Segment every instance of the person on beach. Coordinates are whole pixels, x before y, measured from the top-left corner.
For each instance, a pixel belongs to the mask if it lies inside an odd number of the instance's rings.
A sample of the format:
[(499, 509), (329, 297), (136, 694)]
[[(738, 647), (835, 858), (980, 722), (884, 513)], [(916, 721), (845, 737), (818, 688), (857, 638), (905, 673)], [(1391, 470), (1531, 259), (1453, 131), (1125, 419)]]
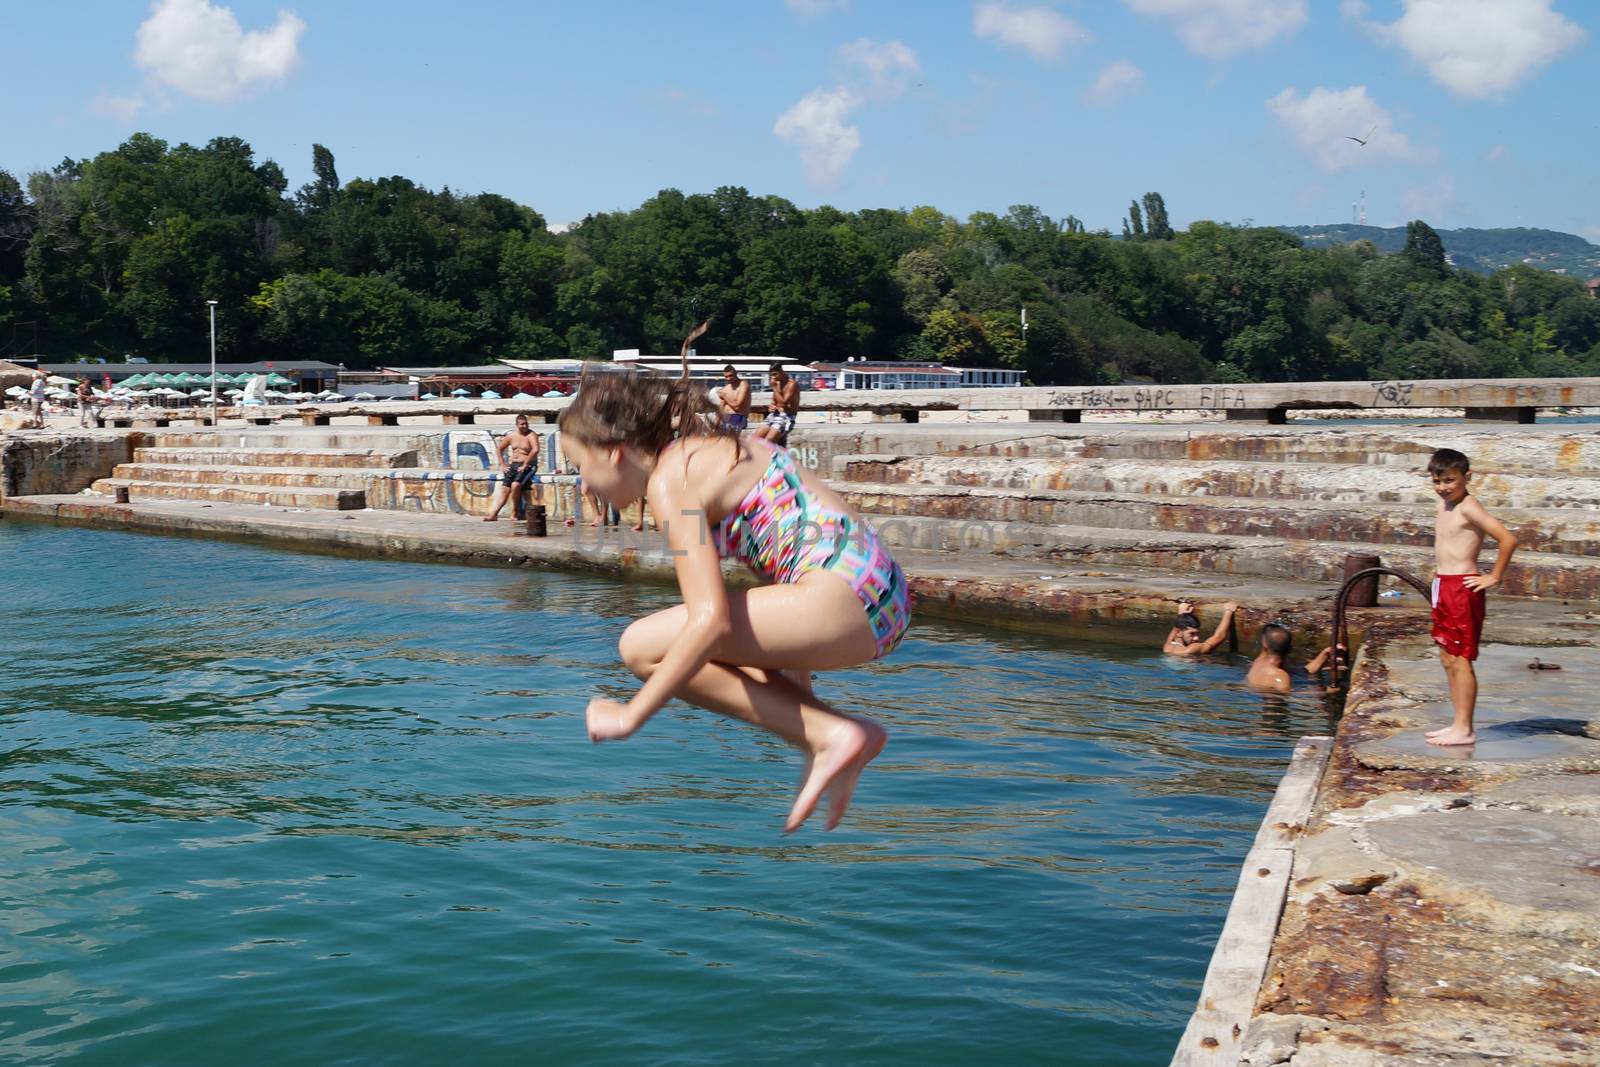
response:
[(33, 428), (44, 428), (46, 424), (44, 414), (47, 386), (47, 377), (44, 371), (36, 369), (30, 383), (28, 395), (30, 405)]
[(800, 385), (779, 366), (772, 371), (772, 403), (762, 426), (753, 431), (753, 435), (778, 445), (786, 445), (788, 436), (795, 424), (800, 405)]
[(1194, 605), (1188, 601), (1179, 604), (1179, 613), (1163, 645), (1163, 652), (1170, 655), (1183, 656), (1194, 656), (1210, 653), (1227, 640), (1234, 624), (1237, 606), (1234, 602), (1224, 603), (1222, 617), (1211, 637), (1201, 637), (1200, 622), (1194, 612)]
[(716, 391), (722, 423), (726, 428), (738, 432), (747, 429), (751, 405), (751, 390), (750, 383), (739, 378), (737, 370), (731, 363), (723, 368), (724, 385)]
[(75, 394), (77, 403), (80, 427), (87, 427), (90, 423), (94, 398), (93, 390), (88, 378), (81, 375), (76, 385)]
[[(825, 794), (829, 799), (827, 828), (836, 827), (849, 805), (861, 773), (886, 745), (886, 731), (870, 720), (845, 714), (814, 694), (810, 672), (850, 667), (886, 656), (899, 643), (911, 621), (907, 581), (870, 526), (831, 489), (797, 466), (787, 451), (740, 435), (721, 421), (702, 390), (685, 377), (673, 380), (632, 372), (592, 372), (560, 419), (564, 453), (575, 461), (584, 482), (614, 506), (644, 498), (663, 525), (684, 603), (629, 624), (618, 643), (622, 661), (644, 684), (625, 704), (597, 696), (586, 709), (587, 732), (595, 742), (629, 738), (673, 697), (772, 731), (803, 751), (806, 765), (785, 828), (792, 832), (809, 817)], [(728, 589), (719, 559), (741, 559), (768, 583), (752, 589)]]
[[(1470, 463), (1466, 454), (1444, 447), (1432, 453), (1427, 470), (1439, 501), (1436, 507), (1435, 538), (1436, 571), (1432, 589), (1432, 640), (1438, 645), (1453, 707), (1452, 724), (1426, 733), (1427, 742), (1437, 745), (1467, 745), (1475, 743), (1474, 714), (1478, 686), (1474, 668), (1484, 621), (1487, 591), (1500, 585), (1518, 544), (1516, 538), (1469, 493)], [(1478, 573), (1478, 556), (1485, 537), (1496, 540), (1499, 552), (1490, 575)]]
[(515, 497), (520, 497), (531, 484), (535, 492), (534, 502), (543, 504), (543, 489), (537, 474), (537, 466), (540, 450), (539, 437), (530, 432), (528, 420), (525, 415), (516, 415), (514, 429), (497, 443), (497, 452), (502, 472), (502, 483), (497, 492), (490, 514), (483, 519), (487, 522), (496, 522), (506, 502)]

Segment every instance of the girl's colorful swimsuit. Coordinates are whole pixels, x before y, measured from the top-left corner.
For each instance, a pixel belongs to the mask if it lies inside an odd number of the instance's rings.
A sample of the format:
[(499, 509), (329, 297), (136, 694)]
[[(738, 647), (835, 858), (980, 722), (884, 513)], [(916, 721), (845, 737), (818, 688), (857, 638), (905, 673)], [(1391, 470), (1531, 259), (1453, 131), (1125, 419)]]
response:
[(904, 575), (867, 523), (821, 503), (805, 489), (789, 451), (764, 445), (772, 450), (771, 462), (741, 503), (712, 530), (712, 540), (721, 558), (738, 558), (755, 572), (773, 583), (791, 583), (814, 570), (829, 570), (848, 581), (861, 600), (877, 643), (877, 659), (887, 655), (901, 640), (910, 622), (909, 590)]

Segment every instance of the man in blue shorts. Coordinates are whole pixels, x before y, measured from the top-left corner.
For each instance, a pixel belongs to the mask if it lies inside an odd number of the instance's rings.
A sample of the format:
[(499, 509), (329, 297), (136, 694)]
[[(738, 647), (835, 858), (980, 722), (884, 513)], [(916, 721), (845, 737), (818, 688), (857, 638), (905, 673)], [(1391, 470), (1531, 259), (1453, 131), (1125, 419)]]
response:
[(535, 503), (543, 503), (542, 486), (536, 473), (540, 451), (539, 438), (531, 433), (526, 415), (518, 415), (512, 432), (499, 440), (497, 447), (502, 473), (502, 482), (491, 511), (484, 521), (494, 522), (507, 501), (514, 497), (520, 499), (530, 484), (535, 490)]

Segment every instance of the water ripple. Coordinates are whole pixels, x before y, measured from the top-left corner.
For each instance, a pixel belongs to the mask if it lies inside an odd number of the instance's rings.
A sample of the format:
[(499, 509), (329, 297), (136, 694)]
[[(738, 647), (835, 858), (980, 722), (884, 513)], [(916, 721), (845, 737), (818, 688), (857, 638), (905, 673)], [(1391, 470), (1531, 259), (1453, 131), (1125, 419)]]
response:
[(614, 645), (629, 618), (670, 605), (670, 590), (579, 577), (295, 555), (246, 546), (0, 522), (0, 573), (14, 617), (0, 655), (0, 804), (0, 1061), (208, 1065), (250, 1052), (260, 1062), (691, 1063), (1149, 1064), (1167, 1057), (1191, 1006), (1245, 849), (1295, 738), (1329, 728), (1315, 700), (1265, 701), (1238, 688), (1243, 663), (1170, 663), (1151, 653), (934, 624), (919, 625), (890, 662), (818, 677), (824, 695), (887, 724), (893, 738), (839, 832), (780, 833), (799, 768), (787, 747), (742, 725), (674, 706), (627, 745), (588, 745), (580, 711), (594, 691), (629, 691)]

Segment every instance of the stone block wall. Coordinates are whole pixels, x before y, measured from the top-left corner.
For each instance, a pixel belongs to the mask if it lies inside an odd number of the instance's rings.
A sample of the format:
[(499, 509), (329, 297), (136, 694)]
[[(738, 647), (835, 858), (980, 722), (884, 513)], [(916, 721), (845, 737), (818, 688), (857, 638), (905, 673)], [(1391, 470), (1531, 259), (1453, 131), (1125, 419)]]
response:
[(0, 500), (14, 496), (78, 493), (97, 480), (109, 476), (117, 465), (131, 460), (134, 447), (142, 442), (142, 435), (90, 430), (66, 433), (35, 432), (24, 435), (0, 434)]

